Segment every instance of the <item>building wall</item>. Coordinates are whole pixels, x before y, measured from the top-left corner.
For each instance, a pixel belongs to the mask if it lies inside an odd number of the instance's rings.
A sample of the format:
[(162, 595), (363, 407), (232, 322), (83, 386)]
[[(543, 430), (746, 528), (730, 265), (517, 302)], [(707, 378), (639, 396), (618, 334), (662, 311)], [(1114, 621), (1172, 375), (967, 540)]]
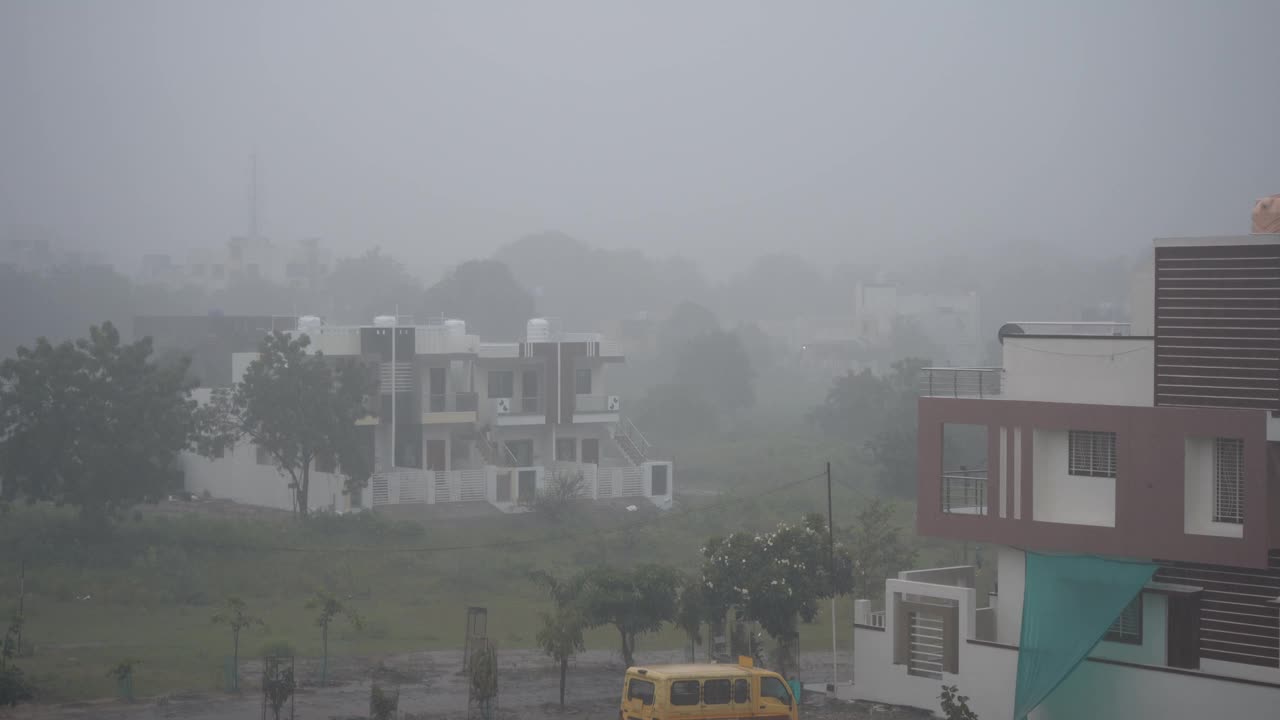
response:
[(1074, 476), (1068, 474), (1069, 432), (1062, 430), (1035, 430), (1033, 434), (1033, 519), (1037, 521), (1099, 525), (1115, 527), (1115, 478)]
[(1025, 553), (1011, 548), (999, 548), (997, 564), (998, 601), (996, 605), (996, 642), (1013, 645), (1019, 644), (1021, 630), (1021, 621), (1025, 583)]
[(1063, 337), (1023, 336), (1011, 335), (1002, 340), (1002, 351), (1004, 372), (1002, 394), (1006, 399), (1050, 402), (1153, 406), (1153, 341), (1149, 338), (1097, 336)]
[[(180, 458), (185, 478), (186, 489), (199, 495), (207, 491), (214, 498), (231, 500), (244, 504), (288, 510), (294, 509), (293, 493), (289, 488), (290, 478), (278, 471), (274, 465), (263, 465), (256, 463), (256, 447), (246, 441), (220, 459), (210, 460), (191, 453), (183, 453)], [(335, 474), (311, 472), (308, 503), (311, 510), (327, 509), (346, 510), (349, 506), (348, 499), (342, 494), (346, 483), (342, 476)]]

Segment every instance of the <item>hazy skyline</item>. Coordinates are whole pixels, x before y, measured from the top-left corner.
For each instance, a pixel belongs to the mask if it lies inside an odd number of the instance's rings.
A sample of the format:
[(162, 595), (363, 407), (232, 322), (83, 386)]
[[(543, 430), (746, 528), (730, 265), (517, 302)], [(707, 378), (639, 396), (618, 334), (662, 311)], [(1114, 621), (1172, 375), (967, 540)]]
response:
[(1280, 190), (1280, 96), (1270, 90), (1280, 59), (1280, 3), (1264, 1), (1079, 3), (419, 2), (0, 2), (0, 232), (15, 226), (45, 227), (78, 249), (97, 249), (131, 274), (141, 253), (216, 245), (247, 227), (249, 158), (256, 149), (261, 167), (263, 233), (279, 241), (319, 235), (340, 255), (379, 245), (421, 270), (484, 255), (525, 234), (556, 228), (597, 246), (691, 256), (714, 277), (739, 268), (756, 254), (783, 251), (834, 261), (954, 252), (960, 247), (1043, 243), (1102, 253), (1133, 250), (1155, 236), (1246, 233), (1253, 200)]

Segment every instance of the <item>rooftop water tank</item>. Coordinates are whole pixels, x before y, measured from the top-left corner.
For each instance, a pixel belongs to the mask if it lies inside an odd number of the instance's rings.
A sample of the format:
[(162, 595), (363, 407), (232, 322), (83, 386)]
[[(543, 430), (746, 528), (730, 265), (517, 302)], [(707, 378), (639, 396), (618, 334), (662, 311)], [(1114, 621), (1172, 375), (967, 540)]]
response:
[(397, 324), (397, 320), (395, 316), (382, 315), (374, 317), (373, 324), (378, 327), (392, 327)]
[(550, 324), (545, 318), (534, 318), (527, 322), (526, 338), (527, 342), (533, 343), (538, 342), (551, 342)]
[(312, 315), (305, 315), (298, 318), (298, 330), (303, 333), (309, 333), (317, 331), (322, 327), (322, 321), (320, 317)]
[(450, 319), (445, 321), (444, 326), (447, 335), (451, 337), (462, 337), (466, 335), (466, 326), (465, 321), (458, 319)]

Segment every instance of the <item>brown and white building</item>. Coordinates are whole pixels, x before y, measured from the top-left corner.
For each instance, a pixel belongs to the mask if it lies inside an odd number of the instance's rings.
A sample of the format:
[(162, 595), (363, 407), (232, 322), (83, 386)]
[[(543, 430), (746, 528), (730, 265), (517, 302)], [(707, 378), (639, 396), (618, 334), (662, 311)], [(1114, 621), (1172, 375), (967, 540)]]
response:
[(856, 603), (854, 684), (843, 692), (881, 702), (936, 708), (940, 684), (957, 684), (981, 718), (1009, 717), (1013, 711), (1026, 578), (1023, 552), (1074, 554), (1154, 563), (1159, 568), (1084, 661), (1030, 714), (1032, 718), (1137, 718), (1274, 717), (1280, 698), (1280, 234), (1155, 240), (1150, 260), (1135, 279), (1132, 323), (1008, 323), (1001, 330), (1002, 368), (931, 368), (923, 371), (918, 409), (918, 534), (981, 546), (997, 577), (978, 598), (981, 573), (971, 566), (902, 572), (878, 595)]

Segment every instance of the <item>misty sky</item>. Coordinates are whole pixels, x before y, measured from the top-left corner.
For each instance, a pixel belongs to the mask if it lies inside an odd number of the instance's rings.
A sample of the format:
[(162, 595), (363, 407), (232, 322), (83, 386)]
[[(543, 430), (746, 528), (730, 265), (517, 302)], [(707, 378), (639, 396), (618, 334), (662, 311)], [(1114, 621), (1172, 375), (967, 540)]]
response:
[(1135, 248), (1156, 236), (1246, 232), (1255, 197), (1280, 191), (1279, 2), (1235, 0), (1188, 2), (501, 2), (0, 1), (0, 228), (45, 226), (77, 248), (95, 247), (131, 272), (142, 252), (217, 244), (246, 229), (249, 155), (256, 147), (261, 163), (264, 233), (280, 241), (321, 235), (341, 254), (377, 244), (425, 269), (484, 254), (526, 233), (556, 228), (596, 244), (692, 256), (715, 276), (767, 251), (796, 251), (819, 260), (929, 254), (962, 246), (1050, 243), (1096, 252)]

